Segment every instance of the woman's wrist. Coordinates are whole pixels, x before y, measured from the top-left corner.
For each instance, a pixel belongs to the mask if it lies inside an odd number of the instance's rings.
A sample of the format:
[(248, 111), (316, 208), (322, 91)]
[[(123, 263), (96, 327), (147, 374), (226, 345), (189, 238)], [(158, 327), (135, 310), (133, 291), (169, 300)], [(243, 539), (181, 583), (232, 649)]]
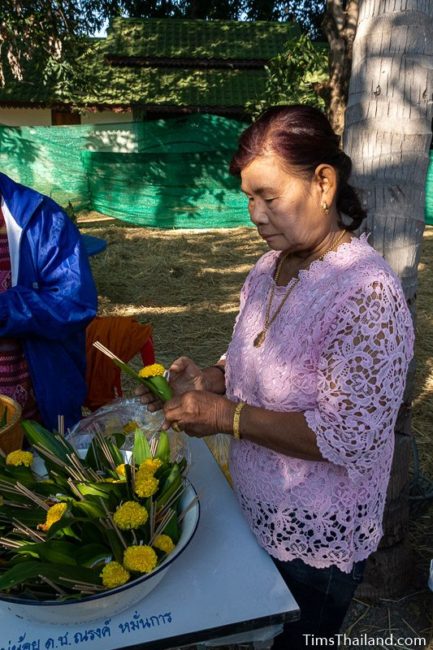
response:
[(219, 403), (217, 415), (217, 428), (220, 433), (224, 433), (226, 434), (233, 435), (233, 425), (237, 403), (233, 402), (225, 397), (222, 397)]

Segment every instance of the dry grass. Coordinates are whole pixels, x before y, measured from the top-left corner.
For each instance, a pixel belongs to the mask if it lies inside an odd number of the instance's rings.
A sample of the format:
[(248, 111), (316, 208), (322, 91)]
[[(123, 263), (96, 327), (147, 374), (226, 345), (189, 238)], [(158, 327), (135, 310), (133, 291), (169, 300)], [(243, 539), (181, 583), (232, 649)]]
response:
[[(134, 315), (142, 322), (151, 322), (154, 327), (154, 339), (158, 361), (167, 365), (180, 354), (188, 354), (200, 365), (213, 364), (225, 349), (229, 340), (238, 307), (239, 290), (248, 271), (266, 247), (253, 229), (194, 231), (166, 231), (128, 227), (115, 222), (95, 221), (81, 224), (81, 231), (105, 238), (110, 243), (106, 251), (92, 259), (92, 265), (100, 296), (100, 312), (105, 315)], [(416, 349), (417, 371), (413, 419), (422, 472), (427, 481), (433, 478), (433, 227), (428, 227), (425, 233), (419, 273), (419, 286), (417, 306), (417, 336)], [(432, 506), (413, 517), (409, 537), (420, 561), (421, 587), (414, 588), (414, 594), (407, 594), (401, 601), (380, 603), (376, 608), (361, 602), (354, 602), (349, 620), (350, 632), (355, 636), (368, 632), (372, 637), (394, 626), (396, 620), (405, 636), (411, 636), (410, 628), (428, 638), (430, 597), (425, 588), (428, 558), (433, 557)]]
[(166, 365), (182, 354), (187, 354), (203, 365), (214, 363), (227, 346), (238, 307), (239, 290), (248, 271), (264, 249), (264, 245), (252, 229), (242, 228), (232, 230), (192, 231), (166, 231), (110, 225), (106, 227), (81, 227), (81, 231), (104, 237), (109, 243), (106, 252), (92, 259), (92, 266), (100, 297), (100, 312), (105, 315), (134, 315), (139, 321), (152, 323), (158, 360)]

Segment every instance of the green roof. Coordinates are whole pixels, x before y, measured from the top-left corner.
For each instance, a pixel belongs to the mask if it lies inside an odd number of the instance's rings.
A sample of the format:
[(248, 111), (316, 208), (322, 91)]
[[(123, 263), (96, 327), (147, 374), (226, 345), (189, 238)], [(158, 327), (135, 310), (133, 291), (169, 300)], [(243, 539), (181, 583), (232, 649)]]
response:
[[(246, 101), (258, 97), (263, 93), (265, 85), (265, 70), (187, 70), (172, 68), (137, 67), (133, 68), (104, 65), (103, 49), (99, 49), (94, 45), (80, 61), (83, 68), (83, 75), (95, 82), (86, 84), (87, 90), (75, 96), (74, 103), (79, 106), (104, 106), (109, 107), (126, 106), (198, 107), (242, 107)], [(65, 102), (64, 96), (53, 87), (42, 86), (36, 79), (34, 83), (22, 83), (11, 79), (4, 88), (0, 88), (0, 103), (17, 104), (53, 105)]]
[(249, 22), (213, 20), (165, 19), (130, 19), (118, 18), (113, 21), (107, 37), (107, 54), (111, 57), (175, 58), (267, 60), (281, 52), (287, 40), (301, 34), (296, 24), (261, 21)]
[[(118, 107), (139, 106), (145, 108), (166, 108), (173, 109), (194, 108), (200, 110), (210, 109), (240, 112), (247, 102), (259, 99), (265, 90), (266, 74), (264, 67), (238, 68), (234, 65), (223, 69), (216, 67), (195, 67), (189, 63), (185, 66), (171, 67), (166, 60), (177, 52), (179, 57), (190, 59), (195, 56), (229, 57), (270, 57), (283, 50), (287, 39), (296, 32), (297, 28), (289, 24), (261, 22), (253, 23), (229, 21), (198, 21), (173, 19), (157, 20), (115, 19), (107, 38), (91, 40), (84, 52), (77, 60), (81, 68), (80, 79), (67, 97), (54, 85), (43, 85), (36, 70), (27, 70), (26, 81), (22, 82), (9, 78), (5, 86), (0, 89), (0, 105), (38, 106), (73, 105), (77, 107)], [(117, 51), (126, 57), (126, 49), (122, 49), (119, 44), (124, 43), (135, 56), (141, 51), (149, 58), (159, 56), (165, 59), (160, 65), (128, 66), (126, 59), (121, 66), (109, 64), (115, 42), (120, 46)]]

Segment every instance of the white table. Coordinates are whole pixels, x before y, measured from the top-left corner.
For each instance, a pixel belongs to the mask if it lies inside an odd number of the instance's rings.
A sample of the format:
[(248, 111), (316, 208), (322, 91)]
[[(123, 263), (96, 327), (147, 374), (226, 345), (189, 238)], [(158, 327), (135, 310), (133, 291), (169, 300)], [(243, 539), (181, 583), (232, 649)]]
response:
[(0, 650), (45, 650), (64, 648), (81, 648), (85, 650), (107, 650), (127, 648), (148, 648), (154, 650), (178, 646), (253, 629), (285, 621), (296, 620), (299, 616), (298, 606), (267, 553), (260, 548), (245, 521), (231, 489), (204, 442), (198, 439), (190, 439), (192, 456), (190, 479), (199, 494), (201, 514), (197, 532), (187, 548), (173, 564), (160, 584), (135, 608), (106, 620), (100, 620), (80, 625), (49, 625), (24, 621), (12, 616), (3, 610), (0, 611)]

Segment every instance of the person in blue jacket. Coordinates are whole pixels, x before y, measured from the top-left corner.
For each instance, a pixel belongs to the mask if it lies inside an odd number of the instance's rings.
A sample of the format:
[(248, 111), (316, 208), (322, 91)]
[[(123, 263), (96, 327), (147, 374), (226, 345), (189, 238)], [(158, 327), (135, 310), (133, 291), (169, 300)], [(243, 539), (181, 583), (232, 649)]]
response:
[(86, 396), (85, 371), (85, 328), (96, 314), (97, 294), (88, 259), (79, 231), (62, 209), (50, 198), (15, 182), (0, 172), (0, 393), (9, 395), (22, 404), (24, 417), (34, 417), (51, 430), (57, 429), (58, 415), (64, 415), (65, 427), (70, 427), (80, 419), (82, 405)]

